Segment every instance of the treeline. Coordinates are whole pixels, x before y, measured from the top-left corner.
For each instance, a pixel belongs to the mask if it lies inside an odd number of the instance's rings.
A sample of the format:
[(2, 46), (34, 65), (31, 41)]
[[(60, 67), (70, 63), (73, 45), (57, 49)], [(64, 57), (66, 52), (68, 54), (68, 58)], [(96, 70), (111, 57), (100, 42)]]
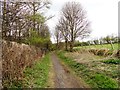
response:
[(13, 2), (10, 0), (3, 0), (5, 1), (1, 1), (2, 13), (1, 12), (2, 28), (1, 32), (2, 36), (2, 39), (9, 41), (14, 41), (20, 43), (25, 43), (30, 45), (34, 45), (38, 47), (42, 47), (49, 48), (49, 46), (51, 43), (50, 38), (50, 34), (49, 29), (46, 23), (46, 21), (50, 19), (52, 17), (47, 17), (44, 15), (45, 13), (44, 11), (49, 9), (51, 4), (50, 1), (46, 0), (40, 0), (37, 2)]
[(115, 43), (118, 43), (120, 40), (118, 37), (119, 36), (108, 35), (108, 36), (98, 39), (90, 40), (85, 42), (81, 42), (77, 41), (75, 42), (74, 47), (81, 46), (85, 46), (94, 45), (98, 45), (107, 44), (111, 44), (111, 45)]
[[(82, 41), (77, 41), (77, 39), (74, 43), (74, 47), (85, 46), (95, 45), (99, 45), (110, 44), (112, 49), (114, 49), (114, 45), (113, 44), (120, 42), (120, 40), (118, 36), (108, 35), (110, 36), (102, 37), (104, 38), (95, 39), (87, 41), (84, 41), (80, 42)], [(54, 48), (60, 49), (64, 49), (65, 47), (65, 42), (63, 41), (64, 42), (60, 42), (57, 44), (58, 43), (53, 44)], [(69, 47), (70, 43), (68, 40), (68, 45)]]

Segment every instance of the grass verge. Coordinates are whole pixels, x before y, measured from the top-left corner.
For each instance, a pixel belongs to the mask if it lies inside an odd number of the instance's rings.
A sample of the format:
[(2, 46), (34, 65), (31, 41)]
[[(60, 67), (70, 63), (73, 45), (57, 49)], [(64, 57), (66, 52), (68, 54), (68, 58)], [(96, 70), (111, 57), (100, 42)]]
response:
[(24, 87), (34, 87), (35, 89), (35, 87), (39, 88), (43, 88), (47, 87), (48, 82), (48, 78), (50, 66), (50, 57), (49, 59), (50, 55), (48, 54), (43, 57), (45, 58), (42, 58), (42, 60), (37, 61), (33, 66), (32, 68), (26, 68), (24, 72), (25, 77), (24, 80)]
[(120, 60), (118, 59), (110, 59), (108, 60), (101, 61), (104, 63), (109, 64), (120, 64)]
[(87, 67), (87, 65), (79, 63), (78, 63), (74, 61), (70, 58), (65, 56), (65, 54), (64, 56), (65, 52), (62, 51), (58, 52), (59, 59), (60, 57), (63, 62), (64, 60), (64, 63), (68, 65), (74, 72), (75, 70), (75, 72), (78, 76), (83, 78), (87, 84), (88, 83), (92, 88), (118, 88), (118, 83), (111, 78), (107, 76), (106, 75), (99, 72), (95, 72), (91, 70)]

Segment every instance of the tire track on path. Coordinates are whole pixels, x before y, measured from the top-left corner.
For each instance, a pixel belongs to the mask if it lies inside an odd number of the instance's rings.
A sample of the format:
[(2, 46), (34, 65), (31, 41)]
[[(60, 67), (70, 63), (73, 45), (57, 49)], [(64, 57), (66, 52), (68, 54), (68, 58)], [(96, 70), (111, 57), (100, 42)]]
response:
[(59, 60), (59, 59), (53, 52), (51, 55), (51, 59), (53, 66), (55, 75), (54, 80), (55, 88), (85, 88), (84, 84), (83, 86), (81, 82), (80, 84), (80, 81), (74, 76), (76, 75), (72, 75), (74, 74), (70, 73), (69, 69), (68, 71), (66, 67), (65, 69), (65, 65), (64, 67)]

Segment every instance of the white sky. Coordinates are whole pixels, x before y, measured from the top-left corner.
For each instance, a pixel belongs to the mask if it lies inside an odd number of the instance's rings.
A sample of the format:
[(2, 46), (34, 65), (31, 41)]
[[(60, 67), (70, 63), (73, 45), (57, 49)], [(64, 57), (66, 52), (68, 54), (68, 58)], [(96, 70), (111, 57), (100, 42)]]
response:
[[(81, 4), (83, 7), (87, 12), (88, 19), (91, 23), (91, 26), (92, 32), (89, 38), (87, 39), (93, 39), (103, 37), (108, 35), (115, 34), (117, 35), (118, 33), (118, 1), (120, 1), (120, 0), (51, 0), (52, 4), (50, 10), (49, 9), (46, 15), (54, 15), (56, 16), (47, 22), (47, 23), (49, 27), (51, 32), (53, 33), (55, 25), (56, 25), (59, 18), (61, 9), (62, 7), (65, 3), (66, 2), (71, 1), (75, 1), (81, 3)], [(52, 41), (54, 42), (54, 40), (52, 37)]]

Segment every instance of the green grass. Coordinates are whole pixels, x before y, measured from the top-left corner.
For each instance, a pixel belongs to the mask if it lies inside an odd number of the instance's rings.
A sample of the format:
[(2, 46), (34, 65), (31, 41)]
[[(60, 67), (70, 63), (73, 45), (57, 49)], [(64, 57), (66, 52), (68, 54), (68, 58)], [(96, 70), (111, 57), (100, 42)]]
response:
[(66, 57), (64, 56), (65, 52), (61, 52), (63, 51), (59, 52), (58, 51), (58, 55), (61, 60), (67, 65), (75, 72), (77, 76), (82, 77), (85, 81), (87, 83), (93, 88), (118, 88), (118, 83), (116, 81), (102, 73), (98, 72), (97, 72), (90, 70), (91, 69), (87, 67), (87, 65), (79, 63), (76, 62), (71, 59), (72, 58)]
[[(97, 49), (106, 48), (111, 50), (112, 48), (110, 44), (105, 44), (101, 45), (96, 45), (84, 46), (74, 47), (74, 49), (81, 49), (82, 48), (87, 49), (96, 48)], [(115, 43), (114, 45), (113, 43), (114, 49), (114, 50), (118, 50), (119, 48), (117, 43)]]
[(43, 59), (36, 62), (32, 68), (26, 68), (26, 70), (24, 72), (25, 77), (24, 80), (24, 87), (30, 87), (45, 88), (47, 86), (48, 80), (49, 71), (50, 67), (50, 63), (49, 54), (47, 54)]
[(89, 78), (89, 83), (98, 88), (116, 88), (117, 85), (115, 81), (114, 81), (110, 78), (104, 75), (99, 73), (100, 74), (94, 74), (91, 78), (90, 80)]
[(120, 60), (118, 59), (110, 59), (108, 60), (101, 61), (104, 63), (109, 64), (120, 64)]

